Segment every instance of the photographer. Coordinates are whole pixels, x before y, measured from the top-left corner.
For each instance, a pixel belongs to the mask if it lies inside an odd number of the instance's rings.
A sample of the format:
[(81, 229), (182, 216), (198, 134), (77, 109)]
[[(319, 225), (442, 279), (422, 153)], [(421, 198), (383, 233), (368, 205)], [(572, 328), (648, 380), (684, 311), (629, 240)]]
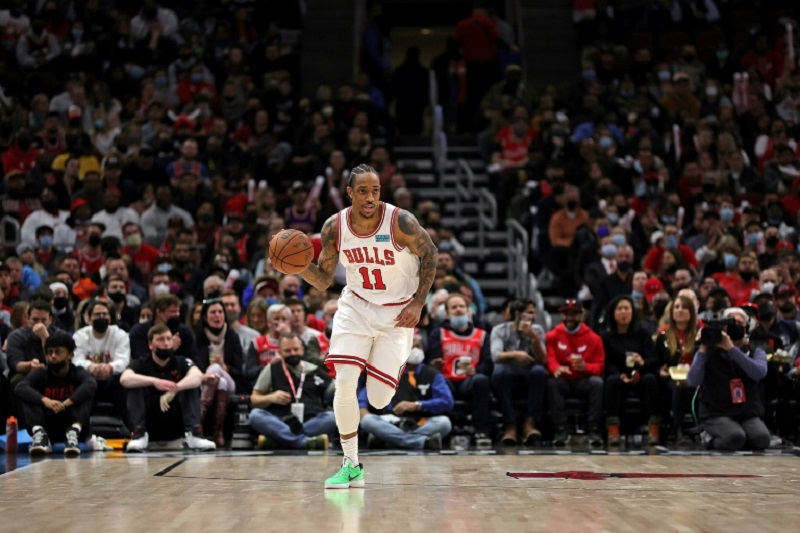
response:
[(692, 387), (700, 387), (700, 403), (699, 414), (709, 439), (708, 446), (718, 450), (737, 451), (747, 443), (753, 450), (763, 450), (769, 446), (770, 434), (762, 419), (764, 408), (759, 383), (767, 374), (767, 361), (765, 352), (759, 348), (751, 348), (746, 337), (749, 318), (743, 309), (733, 307), (722, 313), (725, 320), (709, 321), (701, 331), (699, 338), (700, 346), (694, 358), (687, 377), (687, 384)]

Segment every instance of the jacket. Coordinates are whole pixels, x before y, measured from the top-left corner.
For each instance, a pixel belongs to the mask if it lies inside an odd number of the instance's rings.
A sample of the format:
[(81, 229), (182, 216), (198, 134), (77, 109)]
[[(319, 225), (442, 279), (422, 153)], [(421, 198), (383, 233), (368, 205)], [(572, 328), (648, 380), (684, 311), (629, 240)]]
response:
[(571, 375), (565, 374), (560, 377), (570, 380), (577, 380), (590, 375), (603, 376), (605, 361), (605, 353), (602, 339), (585, 324), (581, 324), (578, 330), (575, 334), (570, 335), (562, 322), (546, 334), (547, 360), (547, 367), (550, 373), (554, 373), (561, 366), (571, 366), (572, 353), (581, 355), (587, 365), (584, 372), (573, 371)]

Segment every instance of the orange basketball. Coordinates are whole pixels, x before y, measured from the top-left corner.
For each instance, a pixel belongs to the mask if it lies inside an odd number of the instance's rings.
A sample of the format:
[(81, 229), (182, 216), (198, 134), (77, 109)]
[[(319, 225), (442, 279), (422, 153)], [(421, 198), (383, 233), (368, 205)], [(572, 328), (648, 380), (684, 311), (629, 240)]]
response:
[(270, 260), (276, 269), (285, 274), (297, 274), (305, 270), (312, 263), (314, 256), (314, 250), (312, 242), (306, 234), (300, 231), (291, 229), (281, 231), (274, 236), (270, 242), (269, 247)]

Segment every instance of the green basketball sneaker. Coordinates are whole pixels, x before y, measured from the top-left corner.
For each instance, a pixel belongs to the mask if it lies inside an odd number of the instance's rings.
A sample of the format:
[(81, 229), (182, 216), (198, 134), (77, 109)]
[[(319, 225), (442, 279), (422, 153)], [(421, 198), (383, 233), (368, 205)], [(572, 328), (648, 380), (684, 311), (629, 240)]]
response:
[(349, 460), (345, 459), (343, 465), (339, 471), (325, 481), (325, 489), (344, 489), (354, 487), (364, 487), (364, 478), (363, 465), (353, 466)]

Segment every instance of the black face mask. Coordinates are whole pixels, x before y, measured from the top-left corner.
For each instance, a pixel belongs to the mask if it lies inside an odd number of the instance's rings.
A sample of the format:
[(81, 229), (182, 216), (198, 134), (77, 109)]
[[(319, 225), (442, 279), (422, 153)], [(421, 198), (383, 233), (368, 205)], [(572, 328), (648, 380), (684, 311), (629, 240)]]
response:
[(574, 200), (571, 200), (566, 203), (567, 209), (571, 210), (575, 210), (578, 206), (578, 202)]
[(205, 325), (206, 329), (215, 336), (217, 336), (221, 334), (225, 326), (221, 327), (212, 327), (211, 325), (207, 324)]
[(155, 356), (162, 361), (167, 361), (171, 359), (174, 355), (174, 351), (171, 349), (156, 349)]
[(795, 306), (793, 303), (789, 302), (788, 303), (782, 304), (778, 307), (782, 313), (790, 313), (794, 311), (795, 310)]
[(771, 306), (765, 306), (759, 309), (759, 318), (761, 321), (768, 322), (772, 320), (775, 316), (775, 307)]
[(717, 312), (721, 311), (727, 307), (727, 303), (725, 299), (723, 298), (717, 298), (713, 300), (713, 304), (712, 309), (713, 311)]
[(302, 356), (285, 356), (287, 357), (283, 357), (283, 359), (286, 363), (286, 364), (290, 366), (295, 367), (299, 364), (302, 358)]
[(54, 198), (50, 198), (41, 202), (42, 208), (49, 212), (54, 213), (58, 211), (58, 201)]
[(68, 361), (60, 361), (62, 362), (48, 364), (47, 366), (48, 370), (52, 371), (54, 373), (58, 373), (62, 371), (69, 364)]
[(745, 336), (745, 327), (738, 324), (731, 324), (727, 326), (727, 331), (728, 335), (732, 341), (737, 341), (742, 340)]
[(772, 235), (766, 238), (766, 245), (769, 247), (776, 247), (779, 242), (779, 237)]
[(754, 279), (756, 275), (756, 272), (752, 271), (740, 271), (739, 274), (740, 276), (743, 281), (748, 282)]
[(180, 317), (172, 317), (166, 320), (166, 324), (169, 329), (173, 333), (177, 331), (180, 325)]
[(108, 330), (110, 322), (108, 318), (101, 318), (92, 320), (92, 328), (97, 332), (101, 334), (105, 333)]
[(288, 299), (296, 297), (296, 292), (286, 289), (283, 292), (284, 299)]
[(100, 246), (101, 241), (101, 237), (100, 235), (96, 233), (92, 233), (89, 237), (88, 242), (91, 247), (96, 247)]
[(221, 292), (217, 290), (211, 292), (205, 297), (210, 300), (212, 299), (216, 299), (220, 298), (221, 294)]
[(54, 298), (53, 303), (54, 308), (58, 310), (62, 310), (67, 308), (69, 303), (69, 299), (66, 297), (58, 297)]
[(126, 299), (126, 294), (123, 292), (116, 292), (114, 293), (108, 293), (108, 296), (110, 300), (116, 304), (120, 303)]
[(617, 262), (617, 270), (623, 273), (629, 272), (632, 268), (632, 263), (628, 261), (621, 261)]

